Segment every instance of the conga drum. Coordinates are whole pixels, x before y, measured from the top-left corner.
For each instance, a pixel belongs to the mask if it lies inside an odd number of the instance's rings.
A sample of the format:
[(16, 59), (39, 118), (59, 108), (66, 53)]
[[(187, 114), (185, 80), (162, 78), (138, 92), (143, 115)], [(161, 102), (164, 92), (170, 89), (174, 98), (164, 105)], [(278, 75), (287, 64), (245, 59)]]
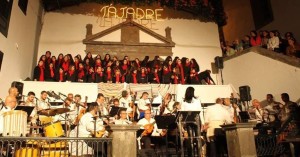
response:
[(68, 147), (67, 146), (67, 142), (65, 141), (57, 141), (59, 142), (51, 143), (43, 144), (42, 146), (41, 157), (68, 157), (69, 155)]
[(43, 127), (44, 129), (44, 133), (46, 137), (59, 137), (64, 136), (64, 134), (61, 122), (59, 121), (55, 121), (57, 122), (51, 122), (46, 124), (45, 123)]
[(14, 111), (10, 111), (3, 113), (3, 120), (4, 124), (3, 129), (3, 136), (12, 136), (17, 137), (26, 136), (27, 128), (27, 114), (25, 111), (17, 110), (12, 110)]

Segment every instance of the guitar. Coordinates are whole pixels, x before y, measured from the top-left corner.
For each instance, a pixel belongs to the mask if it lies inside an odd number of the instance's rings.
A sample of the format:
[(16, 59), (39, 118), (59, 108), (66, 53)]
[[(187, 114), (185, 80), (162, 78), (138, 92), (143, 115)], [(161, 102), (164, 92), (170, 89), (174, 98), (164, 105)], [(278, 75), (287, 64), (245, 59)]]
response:
[[(78, 125), (81, 118), (86, 112), (86, 108), (85, 108), (82, 108), (79, 112), (79, 113), (75, 120), (74, 124), (77, 125)], [(88, 96), (85, 96), (85, 100), (84, 105), (86, 107), (87, 105)]]
[(154, 129), (154, 125), (156, 122), (155, 121), (152, 123), (144, 125), (144, 130), (142, 134), (142, 136), (146, 136), (150, 135), (153, 131)]
[[(144, 125), (144, 130), (142, 134), (142, 136), (147, 136), (151, 134), (152, 134), (152, 133), (154, 129), (154, 125), (156, 122), (155, 121), (152, 123)], [(166, 128), (165, 130), (164, 128), (160, 134), (161, 136), (165, 136), (167, 132)]]
[(105, 129), (104, 127), (102, 130), (96, 131), (96, 134), (93, 130), (92, 135), (93, 137), (100, 138), (104, 136), (102, 135), (104, 135), (106, 130)]

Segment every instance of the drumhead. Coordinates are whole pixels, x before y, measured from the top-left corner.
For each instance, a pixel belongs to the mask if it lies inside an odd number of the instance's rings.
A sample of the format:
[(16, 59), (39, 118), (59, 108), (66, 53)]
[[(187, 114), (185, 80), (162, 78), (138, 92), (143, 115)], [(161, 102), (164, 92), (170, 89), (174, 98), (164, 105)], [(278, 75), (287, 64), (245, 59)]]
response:
[(19, 110), (14, 110), (10, 111), (3, 113), (4, 118), (5, 116), (18, 114), (19, 115), (23, 115), (27, 117), (27, 112)]

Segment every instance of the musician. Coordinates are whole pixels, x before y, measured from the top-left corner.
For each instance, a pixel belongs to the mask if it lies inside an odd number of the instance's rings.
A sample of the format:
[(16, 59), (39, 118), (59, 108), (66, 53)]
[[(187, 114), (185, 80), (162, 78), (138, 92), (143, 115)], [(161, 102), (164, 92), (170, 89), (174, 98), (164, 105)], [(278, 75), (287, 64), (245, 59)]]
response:
[(138, 115), (139, 119), (140, 119), (144, 118), (144, 114), (146, 110), (150, 110), (149, 103), (150, 105), (150, 103), (148, 99), (148, 95), (150, 95), (146, 92), (143, 92), (142, 95), (139, 100), (138, 103), (137, 108), (138, 106), (139, 116)]
[(173, 110), (171, 114), (176, 115), (178, 111), (182, 110), (181, 109), (181, 105), (180, 102), (174, 102), (173, 106)]
[(128, 125), (132, 123), (132, 122), (127, 119), (127, 114), (125, 110), (121, 110), (119, 113), (119, 117), (120, 117), (117, 121), (116, 119), (114, 123), (117, 125)]
[(227, 110), (233, 120), (234, 116), (234, 110), (236, 110), (237, 115), (240, 111), (240, 110), (236, 104), (231, 104), (230, 98), (224, 98), (222, 107), (223, 107)]
[(277, 118), (277, 114), (279, 113), (280, 105), (281, 103), (274, 101), (274, 98), (272, 94), (267, 94), (266, 96), (267, 104), (264, 108), (265, 113), (264, 115), (264, 119), (268, 122), (274, 122)]
[(31, 91), (29, 92), (28, 92), (26, 101), (25, 102), (25, 106), (31, 106), (35, 107), (31, 113), (30, 117), (31, 119), (31, 123), (35, 124), (36, 123), (37, 115), (38, 117), (37, 112), (36, 105), (34, 101), (35, 97), (35, 93)]
[(258, 123), (262, 123), (264, 119), (263, 120), (264, 111), (260, 103), (257, 99), (253, 99), (252, 101), (252, 105), (249, 109), (248, 111), (250, 116), (250, 119), (254, 120)]
[(207, 129), (207, 137), (209, 144), (210, 147), (209, 152), (209, 156), (212, 157), (220, 156), (224, 156), (225, 153), (227, 153), (226, 142), (226, 140), (225, 135), (220, 126), (220, 125), (233, 123), (232, 122), (233, 120), (228, 111), (223, 107), (222, 102), (223, 102), (221, 98), (216, 99), (216, 104), (213, 105), (208, 107), (206, 111), (204, 129)]
[(197, 123), (186, 123), (188, 124), (184, 125), (184, 129), (186, 129), (185, 134), (188, 133), (188, 137), (190, 137), (190, 139), (185, 140), (186, 146), (187, 146), (188, 156), (191, 156), (193, 151), (194, 151), (192, 148), (192, 143), (194, 143), (194, 140), (200, 140), (198, 139), (193, 139), (193, 137), (197, 137), (200, 136), (199, 128), (201, 128), (201, 124), (204, 124), (204, 117), (202, 113), (203, 110), (202, 109), (200, 100), (195, 97), (194, 93), (195, 89), (192, 87), (188, 87), (186, 90), (184, 99), (183, 100), (181, 107), (181, 111), (200, 111), (200, 124)]
[(174, 111), (173, 110), (174, 101), (172, 101), (172, 95), (169, 93), (167, 93), (164, 97), (160, 106), (159, 107), (159, 111), (160, 115), (163, 115), (170, 114)]
[(15, 97), (16, 98), (17, 97), (19, 93), (17, 88), (15, 87), (10, 87), (8, 93), (9, 91), (9, 96)]
[[(194, 94), (195, 89), (192, 87), (188, 87), (186, 90), (184, 99), (181, 106), (181, 111), (200, 111), (200, 113), (204, 112), (203, 111), (201, 104), (200, 98), (199, 100)], [(204, 124), (204, 118), (203, 114), (201, 114), (200, 115), (201, 123)]]
[[(102, 119), (97, 118), (98, 110), (99, 108), (97, 103), (95, 101), (88, 106), (87, 111), (81, 118), (79, 122), (79, 125), (75, 127), (76, 128), (72, 130), (70, 134), (70, 137), (77, 137), (77, 129), (78, 131), (78, 137), (91, 137), (94, 132), (97, 132), (105, 130), (104, 126), (103, 125), (103, 121), (100, 120)], [(71, 142), (70, 152), (72, 149), (71, 155), (76, 155), (76, 150), (78, 154), (78, 156), (91, 155), (95, 152), (94, 151), (93, 148), (89, 146), (86, 142), (82, 141), (81, 140), (78, 144), (77, 150), (73, 148), (76, 148), (76, 142)], [(95, 123), (95, 121), (96, 117), (97, 119)], [(77, 128), (78, 126), (78, 130)]]
[(151, 117), (151, 111), (149, 110), (145, 110), (144, 114), (144, 118), (140, 119), (137, 124), (143, 126), (140, 128), (145, 130), (144, 131), (142, 134), (141, 142), (145, 143), (143, 144), (144, 148), (147, 149), (151, 148), (151, 136), (164, 136), (165, 134), (162, 129), (158, 129), (154, 119), (152, 118)]
[(102, 93), (98, 93), (97, 97), (96, 102), (97, 103), (99, 108), (98, 113), (99, 111), (99, 116), (105, 116), (109, 114), (107, 109), (106, 107), (108, 106), (105, 106), (105, 98), (103, 94)]
[(48, 95), (46, 91), (42, 91), (40, 97), (39, 101), (38, 102), (38, 110), (49, 109), (51, 107), (49, 103), (48, 101), (47, 103)]
[(125, 107), (127, 109), (126, 112), (128, 114), (132, 113), (133, 112), (133, 108), (132, 110), (130, 103), (131, 105), (132, 99), (130, 95), (129, 95), (128, 91), (124, 90), (123, 92), (122, 90), (122, 97), (119, 101), (120, 105), (120, 107)]
[(287, 120), (291, 114), (292, 112), (296, 111), (298, 105), (297, 104), (297, 103), (290, 101), (290, 99), (288, 93), (282, 93), (281, 96), (281, 98), (284, 103), (283, 105), (280, 105), (281, 110), (280, 114), (280, 118), (281, 122), (283, 122)]
[(17, 101), (16, 97), (12, 96), (7, 96), (5, 100), (5, 105), (3, 106), (2, 107), (0, 111), (0, 134), (4, 133), (3, 132), (4, 123), (3, 118), (3, 113), (14, 110), (14, 109), (17, 105)]

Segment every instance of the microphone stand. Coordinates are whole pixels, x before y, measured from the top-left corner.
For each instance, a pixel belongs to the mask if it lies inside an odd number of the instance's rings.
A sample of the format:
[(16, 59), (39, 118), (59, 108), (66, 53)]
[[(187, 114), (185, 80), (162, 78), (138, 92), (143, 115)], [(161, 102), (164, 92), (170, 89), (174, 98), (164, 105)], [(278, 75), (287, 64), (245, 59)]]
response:
[[(41, 122), (39, 118), (39, 115), (37, 115), (36, 125), (39, 126), (41, 126)], [(38, 100), (40, 100), (36, 97), (35, 96), (36, 101), (35, 105), (37, 113), (35, 114), (38, 114)], [(37, 132), (37, 134), (39, 134), (39, 130), (40, 131), (38, 127)]]

